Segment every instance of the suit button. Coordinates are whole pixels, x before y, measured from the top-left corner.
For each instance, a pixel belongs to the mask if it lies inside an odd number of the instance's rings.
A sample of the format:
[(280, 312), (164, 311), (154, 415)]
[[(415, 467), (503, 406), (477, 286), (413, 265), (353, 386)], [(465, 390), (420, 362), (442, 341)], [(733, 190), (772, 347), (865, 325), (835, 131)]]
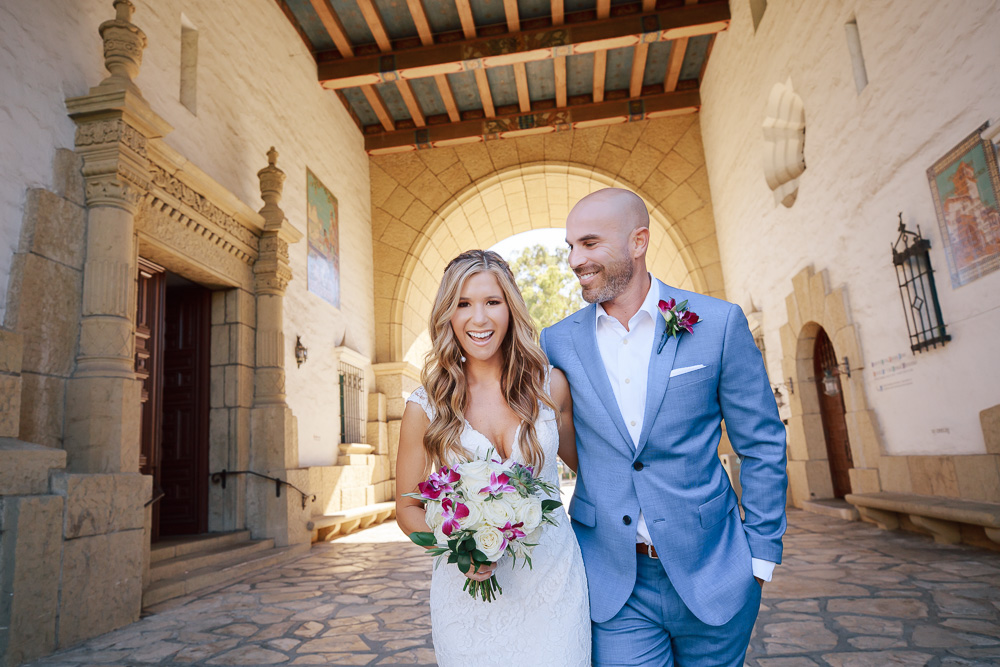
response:
[(624, 516), (623, 516), (622, 520), (625, 525), (630, 525), (630, 524), (632, 520), (630, 516), (626, 515)]
[(633, 467), (635, 471), (640, 471), (644, 468), (644, 464), (641, 461), (637, 461), (633, 463)]

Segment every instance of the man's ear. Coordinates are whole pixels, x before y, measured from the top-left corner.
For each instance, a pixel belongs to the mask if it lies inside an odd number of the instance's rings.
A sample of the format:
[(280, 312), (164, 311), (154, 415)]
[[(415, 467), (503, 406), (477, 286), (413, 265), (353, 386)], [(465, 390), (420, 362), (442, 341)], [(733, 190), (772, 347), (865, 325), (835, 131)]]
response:
[(633, 230), (631, 237), (631, 250), (633, 258), (637, 259), (646, 255), (648, 248), (650, 231), (648, 227), (641, 227)]

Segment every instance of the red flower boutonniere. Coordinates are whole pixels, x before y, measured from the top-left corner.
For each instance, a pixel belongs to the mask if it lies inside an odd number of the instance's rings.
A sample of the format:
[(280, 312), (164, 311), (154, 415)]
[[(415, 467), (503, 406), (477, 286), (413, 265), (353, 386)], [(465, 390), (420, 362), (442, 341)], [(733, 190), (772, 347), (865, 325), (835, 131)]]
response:
[(660, 299), (658, 307), (667, 324), (657, 350), (658, 355), (661, 351), (669, 337), (678, 336), (682, 330), (693, 334), (693, 326), (701, 321), (697, 314), (687, 309), (687, 300), (678, 304), (671, 298), (665, 301)]

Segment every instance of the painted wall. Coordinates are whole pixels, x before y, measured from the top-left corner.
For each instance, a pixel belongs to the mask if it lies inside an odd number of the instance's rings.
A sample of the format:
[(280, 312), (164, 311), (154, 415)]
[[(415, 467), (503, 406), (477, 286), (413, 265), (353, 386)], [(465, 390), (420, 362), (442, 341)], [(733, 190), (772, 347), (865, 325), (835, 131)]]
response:
[[(307, 167), (338, 197), (340, 208), (341, 308), (337, 310), (306, 290), (306, 240), (289, 249), (294, 276), (285, 300), (286, 361), (288, 402), (297, 416), (302, 465), (335, 463), (339, 438), (338, 393), (334, 347), (346, 344), (370, 359), (374, 350), (374, 320), (369, 165), (362, 137), (337, 97), (317, 85), (315, 66), (306, 46), (273, 0), (243, 0), (239, 3), (199, 2), (192, 0), (136, 0), (133, 20), (149, 37), (137, 83), (154, 110), (175, 127), (165, 141), (256, 210), (262, 205), (256, 172), (267, 164), (265, 153), (272, 144), (279, 150), (278, 166), (288, 174), (281, 204), (292, 224), (306, 232), (306, 171)], [(38, 0), (34, 2), (4, 2), (0, 8), (0, 151), (5, 159), (0, 164), (0, 315), (5, 307), (11, 257), (17, 245), (27, 188), (52, 186), (51, 167), (56, 148), (73, 148), (75, 126), (65, 113), (64, 98), (83, 94), (105, 76), (98, 25), (114, 16), (111, 0)], [(196, 114), (180, 103), (182, 19), (198, 31), (197, 92)], [(309, 349), (309, 362), (297, 370), (292, 351), (297, 333)]]
[[(717, 38), (702, 88), (701, 122), (727, 295), (749, 310), (751, 300), (763, 313), (769, 372), (776, 383), (781, 375), (780, 326), (787, 322), (784, 298), (792, 292), (791, 277), (808, 265), (828, 271), (830, 287), (846, 286), (851, 315), (860, 332), (868, 399), (876, 412), (887, 454), (973, 454), (985, 451), (978, 412), (1000, 403), (1000, 359), (995, 346), (1000, 329), (1000, 271), (953, 289), (925, 170), (985, 121), (1000, 122), (1000, 73), (996, 66), (1000, 4), (994, 0), (888, 0), (884, 2), (791, 0), (770, 3), (755, 35), (748, 0), (732, 0), (732, 27)], [(952, 341), (946, 347), (911, 356), (891, 254), (900, 210), (907, 225), (930, 238), (942, 310)], [(797, 201), (790, 209), (776, 203), (764, 179), (762, 121), (771, 86), (790, 78), (806, 109), (805, 164)], [(870, 363), (899, 354), (915, 362), (910, 385), (879, 391)], [(857, 20), (870, 84), (857, 93), (844, 25)]]

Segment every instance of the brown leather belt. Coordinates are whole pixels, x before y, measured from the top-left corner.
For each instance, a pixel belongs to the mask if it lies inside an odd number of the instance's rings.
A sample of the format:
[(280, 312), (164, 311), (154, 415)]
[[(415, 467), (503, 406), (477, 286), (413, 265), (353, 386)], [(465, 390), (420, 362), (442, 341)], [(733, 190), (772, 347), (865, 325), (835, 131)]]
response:
[(636, 552), (639, 554), (645, 555), (651, 558), (655, 559), (659, 558), (655, 548), (651, 545), (643, 543), (636, 543)]

